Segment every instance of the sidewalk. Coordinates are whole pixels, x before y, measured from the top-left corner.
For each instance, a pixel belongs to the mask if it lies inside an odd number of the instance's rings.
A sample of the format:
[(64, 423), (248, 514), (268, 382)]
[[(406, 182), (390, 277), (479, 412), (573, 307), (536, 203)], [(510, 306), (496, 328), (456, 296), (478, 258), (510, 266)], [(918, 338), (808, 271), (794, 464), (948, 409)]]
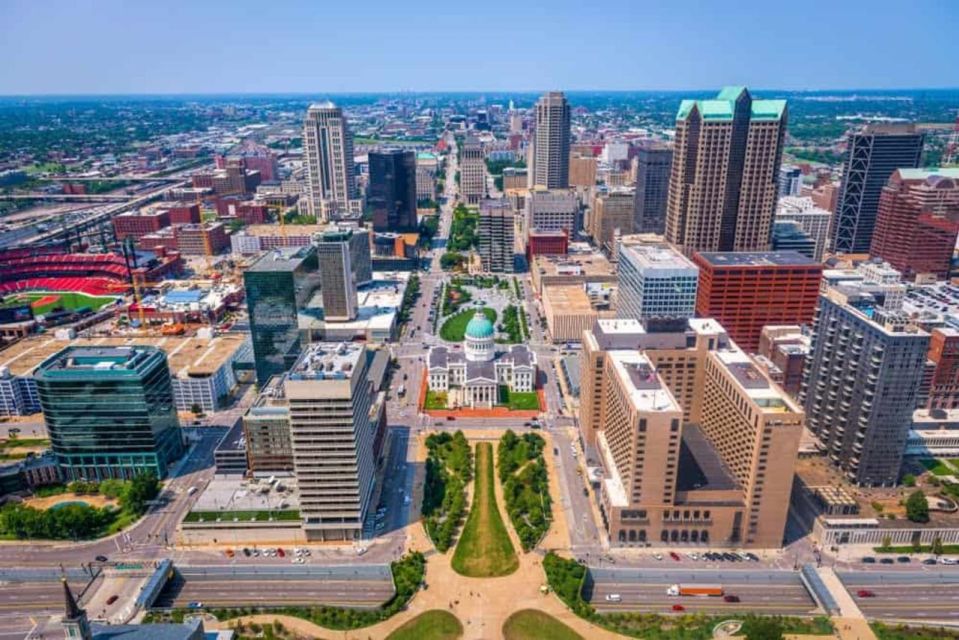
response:
[(832, 596), (840, 610), (840, 615), (832, 618), (838, 637), (843, 640), (876, 640), (876, 637), (858, 606), (853, 599), (832, 568), (828, 567), (820, 567), (816, 571)]

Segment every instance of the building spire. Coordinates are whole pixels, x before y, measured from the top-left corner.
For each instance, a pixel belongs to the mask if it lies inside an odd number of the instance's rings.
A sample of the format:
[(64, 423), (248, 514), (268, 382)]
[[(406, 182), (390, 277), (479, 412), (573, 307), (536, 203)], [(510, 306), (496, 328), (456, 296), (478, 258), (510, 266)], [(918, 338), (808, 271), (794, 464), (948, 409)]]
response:
[(85, 613), (79, 606), (67, 582), (66, 575), (60, 577), (63, 586), (65, 599), (65, 617), (69, 619), (76, 619)]
[(75, 638), (81, 640), (92, 640), (93, 636), (87, 617), (86, 611), (79, 606), (75, 597), (70, 589), (65, 575), (61, 575), (61, 581), (64, 589), (65, 605), (65, 613), (62, 622), (67, 638)]

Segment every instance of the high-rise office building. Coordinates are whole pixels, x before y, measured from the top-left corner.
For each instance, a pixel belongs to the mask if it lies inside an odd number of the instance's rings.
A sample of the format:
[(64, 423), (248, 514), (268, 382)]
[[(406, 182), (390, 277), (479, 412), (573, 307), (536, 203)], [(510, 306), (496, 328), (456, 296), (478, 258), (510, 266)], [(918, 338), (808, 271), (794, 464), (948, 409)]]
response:
[(589, 231), (596, 246), (609, 256), (613, 255), (616, 251), (615, 244), (619, 236), (633, 233), (634, 215), (634, 193), (632, 189), (623, 187), (597, 189), (593, 197), (589, 220)]
[(833, 223), (833, 250), (842, 253), (865, 253), (869, 251), (876, 222), (882, 189), (896, 169), (920, 167), (924, 136), (911, 124), (869, 124), (848, 136), (842, 181)]
[(799, 167), (792, 165), (785, 165), (780, 168), (778, 187), (778, 197), (797, 196), (801, 195), (802, 189), (802, 173)]
[(360, 537), (375, 483), (375, 446), (377, 425), (371, 418), (373, 389), (369, 378), (367, 354), (364, 345), (353, 343), (313, 343), (306, 348), (287, 376), (284, 385), (289, 411), (294, 467), (299, 489), (302, 526), (308, 541), (356, 540)]
[(764, 325), (807, 324), (813, 320), (822, 273), (822, 264), (794, 251), (777, 252), (713, 252), (697, 253), (692, 260), (700, 270), (696, 309), (697, 316), (714, 318), (724, 326), (733, 340), (744, 350), (754, 354), (758, 348), (761, 332)]
[(595, 444), (606, 474), (601, 484), (600, 501), (611, 543), (696, 544), (768, 547), (781, 546), (803, 418), (801, 410), (726, 335), (721, 326), (713, 319), (675, 319), (669, 320), (599, 319), (592, 330), (584, 331), (580, 423), (587, 441)]
[(316, 249), (311, 246), (275, 249), (263, 255), (244, 272), (244, 281), (254, 355), (257, 382), (263, 387), (272, 376), (286, 372), (297, 359), (301, 350), (300, 332), (298, 326), (298, 314), (320, 286), (320, 275), (317, 270)]
[(309, 106), (304, 125), (303, 141), (308, 185), (307, 198), (310, 214), (320, 221), (326, 221), (344, 214), (361, 214), (362, 201), (358, 197), (356, 186), (352, 134), (341, 108), (329, 101)]
[(652, 245), (632, 245), (622, 246), (619, 253), (617, 307), (617, 317), (638, 319), (655, 318), (689, 318), (694, 315), (698, 282), (698, 269), (690, 260), (667, 244)]
[(829, 229), (832, 217), (832, 212), (816, 206), (812, 198), (806, 197), (781, 197), (778, 202), (774, 222), (797, 222), (805, 234), (812, 238), (815, 244), (815, 248), (812, 257), (817, 261), (822, 261), (829, 239)]
[(354, 277), (349, 239), (344, 231), (343, 237), (324, 237), (322, 241), (316, 244), (317, 266), (320, 275), (324, 317), (327, 322), (342, 322), (354, 320), (358, 311), (357, 288)]
[(570, 157), (569, 166), (569, 187), (591, 188), (595, 186), (597, 182), (597, 168), (598, 162), (597, 158), (590, 154), (585, 154), (578, 152), (572, 152)]
[(530, 173), (532, 186), (539, 186), (551, 189), (564, 189), (569, 187), (570, 139), (570, 107), (563, 92), (549, 92), (540, 97), (534, 108), (535, 130), (532, 137), (532, 164)]
[(141, 473), (152, 473), (159, 479), (166, 477), (173, 462), (182, 455), (184, 449), (166, 356), (161, 349), (145, 346), (119, 347), (68, 347), (43, 362), (35, 371), (34, 377), (52, 448), (65, 479), (97, 481), (112, 478), (129, 479)]
[(568, 190), (537, 188), (533, 188), (528, 194), (525, 201), (525, 228), (527, 233), (532, 230), (551, 231), (563, 230), (572, 237), (578, 229), (579, 223), (579, 203), (575, 194)]
[(486, 196), (486, 168), (482, 144), (477, 138), (469, 137), (463, 142), (459, 160), (460, 182), (460, 191), (466, 203), (470, 205), (477, 205)]
[(368, 203), (373, 209), (373, 228), (377, 231), (414, 231), (418, 228), (417, 219), (416, 152), (397, 149), (386, 149), (369, 152), (369, 190)]
[(634, 230), (638, 233), (664, 234), (673, 153), (672, 149), (661, 143), (650, 143), (640, 146), (634, 159), (635, 168)]
[(667, 208), (666, 238), (689, 256), (698, 251), (764, 251), (769, 249), (787, 117), (786, 101), (754, 99), (745, 87), (726, 87), (713, 100), (682, 100), (676, 119), (676, 134)]
[(911, 279), (918, 275), (931, 275), (939, 279), (947, 279), (959, 231), (959, 168), (938, 169), (900, 169), (895, 171), (882, 191), (879, 203), (877, 222), (870, 249), (870, 256), (881, 258), (903, 273), (904, 278)]
[(805, 407), (808, 427), (824, 447), (829, 460), (840, 468), (851, 482), (867, 486), (894, 486), (898, 480), (913, 412), (917, 408), (920, 384), (926, 367), (929, 334), (915, 327), (901, 312), (879, 306), (879, 298), (859, 282), (827, 287), (820, 299), (814, 326), (810, 353), (806, 359), (800, 401)]
[(791, 220), (780, 220), (776, 219), (773, 226), (772, 248), (773, 252), (795, 251), (814, 260), (818, 243), (802, 227), (799, 222)]
[(478, 227), (479, 247), (479, 253), (484, 271), (498, 273), (514, 273), (514, 250), (515, 236), (514, 232), (515, 218), (512, 208), (506, 199), (485, 200), (480, 207)]

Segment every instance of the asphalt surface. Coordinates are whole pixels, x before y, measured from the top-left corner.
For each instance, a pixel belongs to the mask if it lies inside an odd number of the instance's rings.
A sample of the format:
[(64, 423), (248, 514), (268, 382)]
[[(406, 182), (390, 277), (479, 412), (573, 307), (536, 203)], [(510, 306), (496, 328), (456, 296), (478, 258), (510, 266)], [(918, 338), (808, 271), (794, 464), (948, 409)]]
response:
[[(959, 572), (953, 567), (924, 567), (925, 571), (918, 569), (908, 571), (868, 572), (839, 572), (838, 576), (862, 612), (869, 618), (959, 621)], [(873, 596), (859, 595), (860, 591), (870, 592)]]

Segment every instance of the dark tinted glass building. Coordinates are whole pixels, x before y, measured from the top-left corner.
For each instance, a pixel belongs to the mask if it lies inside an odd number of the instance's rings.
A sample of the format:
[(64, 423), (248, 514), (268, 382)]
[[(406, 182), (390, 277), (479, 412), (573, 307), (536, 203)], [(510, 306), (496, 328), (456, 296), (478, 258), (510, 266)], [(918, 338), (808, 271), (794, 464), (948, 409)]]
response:
[(320, 285), (316, 251), (312, 246), (277, 249), (264, 255), (244, 272), (244, 279), (257, 380), (260, 385), (265, 385), (271, 376), (286, 372), (297, 359), (301, 349), (300, 337), (297, 320), (298, 311), (303, 308)]
[(375, 231), (414, 231), (417, 227), (416, 204), (416, 156), (414, 152), (397, 149), (386, 149), (369, 153), (370, 190), (368, 200), (373, 210), (373, 225)]
[(166, 356), (156, 347), (134, 346), (130, 347), (69, 347), (43, 362), (35, 373), (40, 402), (55, 455), (66, 480), (100, 480), (108, 478), (131, 478), (140, 473), (152, 472), (159, 478), (166, 477), (172, 462), (184, 452)]
[(651, 144), (639, 148), (636, 157), (636, 178), (634, 212), (634, 229), (636, 233), (652, 233), (663, 234), (665, 230), (666, 211), (669, 191), (669, 185), (672, 160), (672, 150), (664, 145)]

